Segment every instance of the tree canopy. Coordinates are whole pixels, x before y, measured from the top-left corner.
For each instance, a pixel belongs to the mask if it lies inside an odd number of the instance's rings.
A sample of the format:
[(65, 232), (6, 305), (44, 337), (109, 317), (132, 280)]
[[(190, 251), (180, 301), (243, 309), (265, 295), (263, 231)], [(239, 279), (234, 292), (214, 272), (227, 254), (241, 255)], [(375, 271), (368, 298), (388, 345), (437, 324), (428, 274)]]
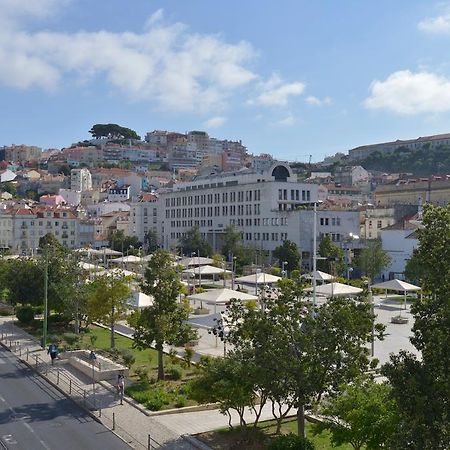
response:
[(282, 268), (282, 262), (287, 262), (286, 270), (290, 272), (294, 270), (298, 270), (300, 262), (300, 254), (299, 250), (297, 246), (293, 241), (285, 240), (282, 245), (275, 248), (273, 252), (273, 256), (278, 259), (279, 265)]
[(100, 138), (123, 139), (132, 139), (141, 140), (140, 136), (133, 130), (116, 124), (95, 124), (88, 132), (95, 138)]
[(381, 271), (385, 269), (389, 266), (391, 259), (387, 252), (383, 250), (381, 240), (378, 239), (367, 241), (366, 247), (362, 249), (355, 261), (355, 266), (359, 268), (365, 275), (369, 277), (371, 281), (374, 281)]
[(450, 404), (449, 400), (450, 386), (450, 251), (450, 207), (434, 207), (427, 204), (424, 209), (423, 222), (424, 228), (418, 230), (419, 244), (415, 256), (421, 263), (421, 283), (424, 291), (430, 293), (414, 303), (411, 308), (415, 320), (411, 342), (421, 353), (421, 359), (405, 351), (391, 357), (390, 362), (383, 367), (383, 372), (388, 378), (393, 388), (393, 396), (397, 402), (400, 413), (400, 421), (395, 448), (404, 449), (444, 450), (450, 448)]
[(318, 253), (321, 258), (317, 260), (317, 269), (334, 275), (338, 275), (343, 273), (345, 268), (344, 259), (344, 251), (337, 246), (331, 239), (330, 235), (324, 235), (321, 240), (318, 249)]
[(136, 236), (125, 235), (125, 234), (122, 230), (118, 230), (113, 233), (109, 236), (110, 247), (114, 250), (131, 255), (138, 255), (139, 249), (142, 245), (142, 244)]
[(202, 237), (199, 227), (195, 226), (188, 230), (181, 238), (179, 242), (179, 246), (183, 254), (189, 256), (193, 253), (195, 253), (199, 256), (211, 256), (213, 252), (211, 245)]

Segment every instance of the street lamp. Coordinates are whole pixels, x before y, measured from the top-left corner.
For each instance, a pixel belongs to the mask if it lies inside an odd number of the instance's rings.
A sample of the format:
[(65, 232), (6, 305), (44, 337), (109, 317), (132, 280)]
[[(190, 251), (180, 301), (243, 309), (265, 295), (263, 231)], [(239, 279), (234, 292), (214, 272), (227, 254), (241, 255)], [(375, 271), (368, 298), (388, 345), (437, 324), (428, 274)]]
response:
[(344, 243), (346, 242), (349, 244), (344, 250), (346, 254), (345, 256), (346, 270), (346, 275), (347, 279), (350, 279), (350, 272), (354, 269), (350, 268), (351, 256), (351, 250), (350, 243), (351, 243), (356, 240), (359, 240), (360, 238), (359, 236), (351, 232), (350, 232), (348, 236), (344, 241)]
[(45, 245), (44, 249), (45, 253), (45, 259), (44, 282), (44, 310), (43, 327), (43, 331), (42, 346), (45, 350), (47, 341), (48, 316), (48, 245)]

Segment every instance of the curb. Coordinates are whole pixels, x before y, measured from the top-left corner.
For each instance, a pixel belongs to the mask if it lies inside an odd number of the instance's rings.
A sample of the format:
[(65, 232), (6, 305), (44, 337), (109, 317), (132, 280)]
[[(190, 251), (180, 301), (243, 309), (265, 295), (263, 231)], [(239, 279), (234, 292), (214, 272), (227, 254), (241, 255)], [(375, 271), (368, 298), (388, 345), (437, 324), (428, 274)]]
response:
[(193, 436), (189, 435), (182, 435), (181, 437), (195, 447), (196, 449), (201, 450), (213, 450), (213, 449)]

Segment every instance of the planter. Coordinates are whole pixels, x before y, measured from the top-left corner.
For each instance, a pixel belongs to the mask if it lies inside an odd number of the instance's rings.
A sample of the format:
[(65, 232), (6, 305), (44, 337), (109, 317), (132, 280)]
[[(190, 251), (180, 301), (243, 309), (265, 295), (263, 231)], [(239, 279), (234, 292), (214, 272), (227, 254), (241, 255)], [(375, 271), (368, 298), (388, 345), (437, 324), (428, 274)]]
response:
[(194, 315), (203, 315), (211, 313), (209, 312), (211, 311), (207, 308), (195, 308), (193, 312)]
[(408, 318), (401, 316), (393, 316), (391, 319), (391, 323), (398, 324), (407, 324), (409, 320)]

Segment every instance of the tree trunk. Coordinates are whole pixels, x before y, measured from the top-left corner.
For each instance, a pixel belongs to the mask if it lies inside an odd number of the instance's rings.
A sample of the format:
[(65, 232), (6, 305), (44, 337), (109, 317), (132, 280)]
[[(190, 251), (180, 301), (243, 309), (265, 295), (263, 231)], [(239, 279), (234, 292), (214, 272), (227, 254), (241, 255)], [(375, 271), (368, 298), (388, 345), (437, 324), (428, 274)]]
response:
[(163, 348), (163, 346), (162, 344), (158, 344), (156, 348), (157, 348), (158, 354), (158, 380), (164, 380), (165, 376), (164, 369)]
[(304, 405), (302, 404), (303, 405), (298, 405), (297, 414), (297, 418), (298, 436), (305, 438), (305, 416)]

